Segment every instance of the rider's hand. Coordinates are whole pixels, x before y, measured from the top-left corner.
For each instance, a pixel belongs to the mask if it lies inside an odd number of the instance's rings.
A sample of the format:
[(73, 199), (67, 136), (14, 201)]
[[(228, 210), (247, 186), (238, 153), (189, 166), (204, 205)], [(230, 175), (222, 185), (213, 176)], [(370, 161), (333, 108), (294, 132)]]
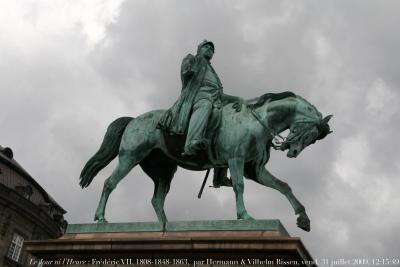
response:
[(234, 109), (235, 109), (236, 112), (240, 112), (242, 108), (242, 106), (244, 103), (244, 99), (240, 98), (236, 101), (235, 101), (232, 107)]

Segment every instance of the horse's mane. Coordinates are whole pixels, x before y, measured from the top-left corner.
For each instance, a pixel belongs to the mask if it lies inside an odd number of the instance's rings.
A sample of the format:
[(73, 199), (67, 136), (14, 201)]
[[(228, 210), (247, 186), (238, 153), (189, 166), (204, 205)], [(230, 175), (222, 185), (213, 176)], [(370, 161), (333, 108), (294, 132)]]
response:
[(311, 110), (310, 111), (319, 118), (322, 118), (322, 114), (318, 111), (316, 107), (308, 101), (302, 97), (297, 95), (297, 98), (302, 101), (307, 105), (311, 107), (313, 109)]
[(249, 100), (248, 101), (248, 106), (251, 108), (257, 108), (265, 104), (266, 101), (270, 102), (282, 99), (289, 97), (296, 97), (296, 96), (293, 92), (287, 91), (286, 92), (276, 93), (269, 93), (262, 95), (259, 97)]

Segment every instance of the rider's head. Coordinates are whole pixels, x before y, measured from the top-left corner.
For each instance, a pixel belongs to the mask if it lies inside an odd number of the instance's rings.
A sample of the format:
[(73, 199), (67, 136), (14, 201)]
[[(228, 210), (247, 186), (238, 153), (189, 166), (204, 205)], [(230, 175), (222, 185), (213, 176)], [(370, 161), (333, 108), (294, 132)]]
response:
[(213, 56), (215, 48), (213, 43), (210, 41), (205, 40), (199, 44), (198, 47), (197, 51), (197, 55), (205, 57), (207, 60), (211, 60), (211, 59)]

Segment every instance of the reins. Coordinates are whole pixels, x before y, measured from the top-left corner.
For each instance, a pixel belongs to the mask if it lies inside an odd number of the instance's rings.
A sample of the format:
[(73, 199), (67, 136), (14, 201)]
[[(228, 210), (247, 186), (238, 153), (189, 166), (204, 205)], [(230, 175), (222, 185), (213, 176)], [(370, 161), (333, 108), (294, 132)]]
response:
[(285, 142), (286, 138), (281, 136), (279, 133), (277, 133), (274, 131), (264, 123), (258, 114), (252, 108), (248, 107), (251, 113), (261, 125), (265, 128), (272, 138), (272, 143), (271, 141), (272, 147), (276, 150), (280, 150), (281, 147), (284, 142)]

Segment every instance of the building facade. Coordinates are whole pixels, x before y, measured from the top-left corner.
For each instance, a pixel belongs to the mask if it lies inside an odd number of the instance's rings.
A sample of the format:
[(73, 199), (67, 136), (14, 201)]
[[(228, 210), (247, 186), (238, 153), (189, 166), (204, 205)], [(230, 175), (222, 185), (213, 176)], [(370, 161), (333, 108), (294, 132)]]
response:
[(0, 146), (0, 266), (28, 266), (28, 256), (23, 249), (23, 242), (29, 240), (40, 240), (56, 238), (63, 234), (67, 226), (67, 222), (64, 218), (65, 210), (50, 196), (46, 192), (18, 163), (14, 158), (13, 151), (9, 148)]

